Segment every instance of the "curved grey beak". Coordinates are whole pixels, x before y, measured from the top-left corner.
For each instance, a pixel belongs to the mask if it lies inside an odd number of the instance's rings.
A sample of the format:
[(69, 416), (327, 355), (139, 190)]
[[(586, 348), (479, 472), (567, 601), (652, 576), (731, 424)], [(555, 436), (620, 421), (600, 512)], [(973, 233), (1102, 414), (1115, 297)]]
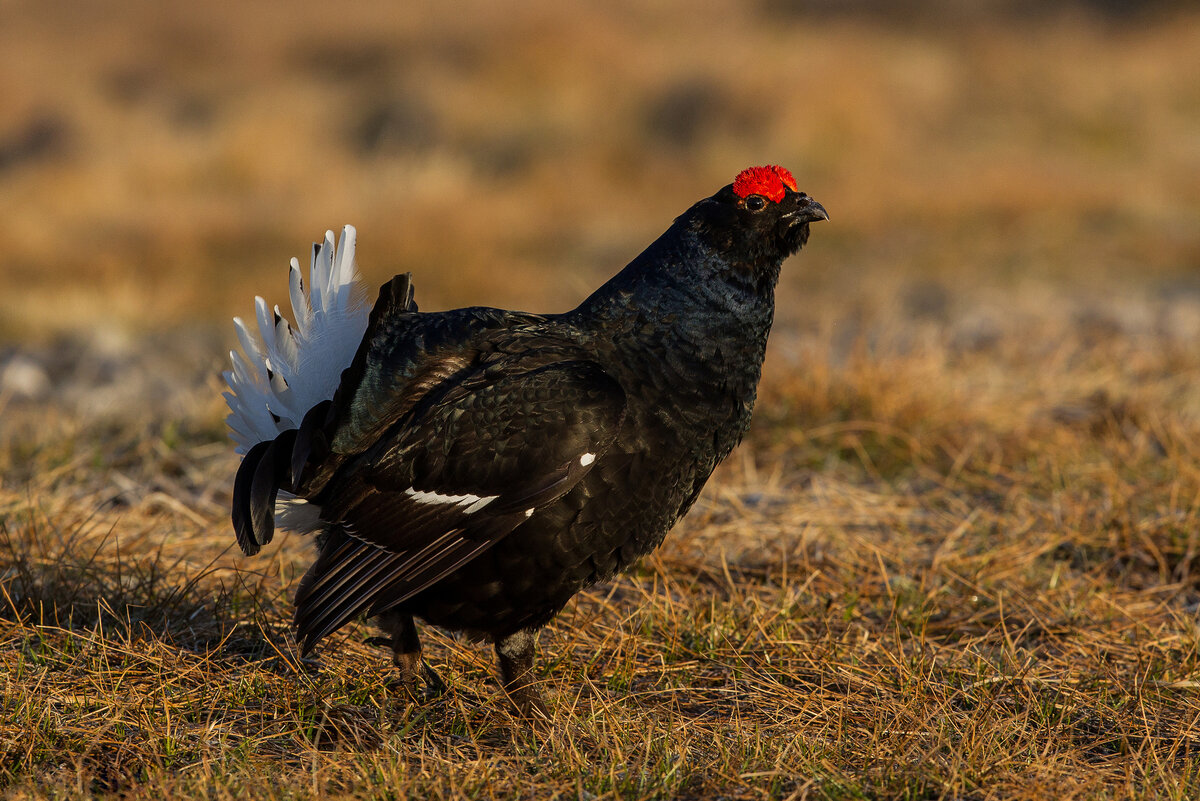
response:
[(805, 193), (800, 192), (796, 200), (797, 208), (793, 211), (783, 215), (782, 219), (787, 220), (790, 226), (829, 219), (829, 215), (823, 206)]
[(801, 201), (802, 205), (797, 210), (796, 214), (802, 221), (809, 222), (824, 220), (829, 220), (829, 215), (823, 206), (819, 203), (811, 198), (806, 198), (807, 202)]

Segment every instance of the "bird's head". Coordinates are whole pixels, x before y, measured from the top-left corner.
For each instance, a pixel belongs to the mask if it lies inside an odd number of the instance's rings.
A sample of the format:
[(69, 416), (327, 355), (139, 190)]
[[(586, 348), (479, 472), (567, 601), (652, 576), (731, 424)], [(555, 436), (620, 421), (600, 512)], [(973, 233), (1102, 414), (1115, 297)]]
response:
[(732, 261), (749, 267), (777, 265), (802, 247), (809, 238), (809, 223), (829, 219), (823, 206), (805, 193), (798, 190), (796, 181), (788, 170), (778, 166), (750, 167), (739, 173), (733, 182), (694, 206), (691, 212), (691, 226), (709, 245)]

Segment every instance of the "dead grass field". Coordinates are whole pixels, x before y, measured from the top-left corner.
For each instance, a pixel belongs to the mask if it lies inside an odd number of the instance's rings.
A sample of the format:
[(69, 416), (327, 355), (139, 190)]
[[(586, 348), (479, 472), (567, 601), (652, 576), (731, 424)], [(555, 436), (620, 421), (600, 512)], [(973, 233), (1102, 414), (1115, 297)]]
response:
[[(472, 1), (453, 14), (428, 7), (118, 4), (94, 7), (58, 1), (6, 3), (0, 45), (0, 224), (6, 250), (0, 317), (0, 787), (6, 797), (728, 798), (1194, 799), (1200, 791), (1200, 217), (1200, 16), (1188, 12), (1114, 19), (1068, 9), (1023, 20), (986, 14), (910, 19), (820, 15), (807, 3), (529, 3), (515, 10)], [(288, 626), (291, 596), (310, 551), (295, 535), (251, 561), (238, 556), (226, 514), (236, 460), (225, 436), (218, 371), (233, 339), (229, 316), (248, 313), (253, 294), (285, 300), (285, 261), (326, 228), (353, 221), (370, 282), (412, 269), (423, 308), (479, 303), (542, 310), (566, 309), (631, 257), (677, 213), (751, 163), (785, 163), (833, 215), (786, 270), (754, 429), (664, 546), (633, 574), (583, 595), (541, 636), (542, 677), (555, 704), (551, 723), (529, 728), (507, 713), (487, 649), (427, 631), (431, 657), (450, 686), (440, 699), (414, 705), (394, 686), (386, 653), (361, 644), (370, 627), (347, 626), (311, 660), (300, 660)]]

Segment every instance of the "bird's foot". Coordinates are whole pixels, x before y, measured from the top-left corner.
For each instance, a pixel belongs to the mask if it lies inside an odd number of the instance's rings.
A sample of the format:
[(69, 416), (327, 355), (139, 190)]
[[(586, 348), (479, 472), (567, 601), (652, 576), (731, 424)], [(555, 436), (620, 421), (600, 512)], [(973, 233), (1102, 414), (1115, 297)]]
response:
[(521, 717), (533, 720), (549, 720), (548, 708), (535, 676), (534, 655), (536, 640), (536, 630), (529, 629), (518, 632), (495, 642), (505, 692)]
[(518, 715), (522, 718), (540, 721), (549, 721), (549, 710), (543, 694), (537, 687), (531, 684), (521, 686), (506, 688), (506, 692)]
[(425, 703), (442, 694), (446, 685), (439, 675), (423, 658), (420, 650), (408, 651), (397, 648), (396, 640), (391, 637), (371, 637), (364, 640), (365, 644), (381, 647), (393, 648), (393, 662), (399, 674), (394, 681), (415, 701)]
[(394, 652), (393, 661), (399, 672), (399, 682), (414, 700), (423, 703), (427, 702), (439, 696), (444, 692), (446, 685), (439, 675), (422, 657), (420, 652)]

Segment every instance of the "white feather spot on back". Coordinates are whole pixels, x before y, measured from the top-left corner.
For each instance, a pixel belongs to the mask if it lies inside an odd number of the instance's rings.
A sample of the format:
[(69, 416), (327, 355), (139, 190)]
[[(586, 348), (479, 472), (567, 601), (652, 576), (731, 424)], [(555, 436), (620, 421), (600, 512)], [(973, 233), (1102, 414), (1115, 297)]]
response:
[(595, 461), (596, 454), (588, 452), (583, 454), (579, 459), (580, 465), (583, 466), (587, 466), (591, 464)]
[(466, 513), (470, 514), (481, 509), (499, 497), (498, 495), (486, 496), (480, 496), (468, 493), (460, 494), (446, 494), (430, 491), (422, 491), (411, 487), (405, 490), (405, 494), (411, 497), (419, 503), (427, 504), (458, 505), (467, 506)]
[(482, 509), (495, 500), (499, 496), (488, 496), (486, 497), (482, 497), (468, 506), (464, 511), (465, 514), (472, 514)]

